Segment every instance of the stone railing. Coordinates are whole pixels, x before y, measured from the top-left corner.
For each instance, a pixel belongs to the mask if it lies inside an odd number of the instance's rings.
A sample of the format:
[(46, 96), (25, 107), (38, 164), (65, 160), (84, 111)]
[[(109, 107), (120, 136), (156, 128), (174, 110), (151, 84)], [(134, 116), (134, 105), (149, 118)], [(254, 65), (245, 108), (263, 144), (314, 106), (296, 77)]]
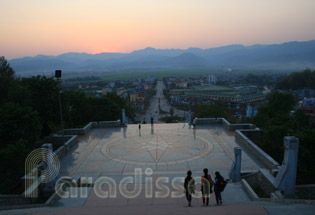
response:
[[(284, 198), (283, 193), (279, 190), (278, 190), (273, 186), (273, 182), (275, 179), (271, 173), (266, 169), (259, 169), (259, 171), (244, 177), (241, 181), (242, 186), (252, 200), (257, 201), (265, 201), (281, 203), (292, 204), (304, 204), (315, 205), (315, 184), (305, 185), (296, 185), (296, 194), (298, 198)], [(260, 192), (259, 195), (255, 191), (255, 190)]]
[(121, 121), (119, 120), (115, 121), (105, 121), (93, 122), (93, 128), (99, 128), (114, 127), (118, 127), (122, 126), (121, 123)]
[(281, 165), (277, 162), (270, 156), (254, 143), (253, 141), (257, 141), (260, 140), (263, 135), (263, 131), (255, 126), (254, 124), (246, 123), (237, 124), (233, 124), (228, 121), (224, 118), (195, 118), (194, 120), (194, 124), (198, 125), (217, 124), (222, 124), (226, 129), (230, 130), (235, 131), (235, 139), (236, 143), (240, 145), (241, 147), (245, 147), (247, 149), (254, 155), (267, 167), (271, 170), (274, 171), (278, 170), (278, 166), (280, 166)]
[[(93, 128), (93, 123), (95, 122), (91, 122), (89, 123), (85, 126), (82, 128), (68, 129), (64, 129), (64, 135), (83, 135), (87, 133)], [(61, 131), (57, 132), (60, 134), (61, 134)]]
[(226, 129), (234, 131), (234, 130), (241, 129), (254, 129), (256, 126), (254, 124), (246, 123), (232, 124), (226, 120), (227, 119), (222, 118), (222, 123), (223, 125)]
[[(85, 127), (81, 128), (69, 129), (64, 129), (64, 135), (83, 135), (89, 132), (91, 129), (96, 128), (114, 127), (120, 127), (121, 125), (121, 121), (119, 120), (115, 121), (106, 121), (92, 122), (88, 123)], [(61, 130), (60, 132), (59, 130), (58, 134), (62, 134)]]
[(255, 128), (255, 125), (253, 124), (246, 123), (236, 124), (232, 124), (229, 122), (224, 118), (195, 118), (194, 120), (194, 124), (199, 125), (216, 124), (222, 124), (225, 128), (229, 130), (233, 130), (233, 131), (237, 129), (251, 129)]
[(54, 152), (59, 158), (59, 159), (63, 158), (68, 151), (72, 148), (72, 146), (76, 144), (78, 140), (78, 135), (72, 135), (71, 138), (68, 139), (64, 144), (54, 151)]
[(235, 142), (241, 146), (241, 147), (245, 147), (247, 149), (253, 154), (270, 170), (279, 169), (277, 168), (281, 165), (276, 161), (269, 155), (265, 152), (258, 146), (246, 136), (243, 132), (247, 132), (247, 134), (251, 132), (255, 133), (255, 132), (259, 133), (262, 131), (259, 129), (251, 129), (247, 130), (236, 130), (235, 133)]

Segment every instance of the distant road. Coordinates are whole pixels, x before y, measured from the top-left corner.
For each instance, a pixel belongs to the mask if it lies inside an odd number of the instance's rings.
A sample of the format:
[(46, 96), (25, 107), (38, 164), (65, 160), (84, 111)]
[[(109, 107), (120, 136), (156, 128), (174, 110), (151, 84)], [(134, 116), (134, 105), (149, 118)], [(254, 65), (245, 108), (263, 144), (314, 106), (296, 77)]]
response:
[[(156, 90), (156, 95), (151, 98), (149, 107), (146, 111), (146, 113), (137, 117), (137, 120), (141, 121), (142, 124), (144, 119), (145, 119), (146, 123), (150, 123), (150, 120), (152, 116), (154, 119), (154, 123), (165, 123), (161, 121), (160, 122), (159, 118), (169, 115), (170, 114), (160, 114), (159, 109), (159, 99), (160, 101), (160, 105), (162, 110), (169, 112), (169, 111), (171, 107), (167, 100), (163, 94), (163, 91), (165, 88), (163, 81), (157, 81)], [(174, 108), (174, 115), (181, 116), (179, 117), (184, 117), (184, 111), (180, 110), (178, 110)]]

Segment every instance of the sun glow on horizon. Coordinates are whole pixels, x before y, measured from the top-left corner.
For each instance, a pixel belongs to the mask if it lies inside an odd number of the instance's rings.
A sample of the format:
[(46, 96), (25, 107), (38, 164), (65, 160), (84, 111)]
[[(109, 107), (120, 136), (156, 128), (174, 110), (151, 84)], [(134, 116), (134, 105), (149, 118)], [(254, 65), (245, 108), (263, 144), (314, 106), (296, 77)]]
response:
[(236, 3), (229, 0), (215, 0), (211, 1), (201, 0), (109, 0), (105, 1), (99, 0), (49, 0), (45, 1), (33, 0), (14, 0), (8, 1), (0, 0), (2, 7), (0, 18), (1, 37), (0, 44), (0, 54), (9, 59), (11, 58), (41, 54), (54, 55), (69, 52), (85, 52), (94, 54), (104, 52), (119, 52), (126, 53), (147, 47), (162, 48), (178, 48), (185, 49), (191, 47), (208, 48), (232, 44), (241, 44), (248, 45), (260, 43), (265, 44), (280, 43), (295, 40), (301, 41), (315, 39), (315, 15), (313, 11), (315, 7), (315, 1), (311, 0), (269, 0), (265, 1), (255, 0), (241, 0)]

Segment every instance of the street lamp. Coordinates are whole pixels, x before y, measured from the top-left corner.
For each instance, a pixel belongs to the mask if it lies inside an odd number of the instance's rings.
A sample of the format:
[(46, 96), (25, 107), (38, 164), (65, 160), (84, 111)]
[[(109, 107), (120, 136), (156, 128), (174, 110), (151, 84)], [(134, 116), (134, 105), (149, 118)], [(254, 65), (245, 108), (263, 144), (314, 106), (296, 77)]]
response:
[(63, 120), (62, 113), (61, 98), (61, 92), (62, 94), (61, 85), (61, 78), (62, 70), (56, 70), (55, 73), (55, 79), (56, 77), (58, 84), (59, 82), (59, 88), (60, 86), (58, 95), (59, 97), (59, 101), (60, 117), (61, 122), (62, 138), (62, 144), (64, 144), (64, 135)]

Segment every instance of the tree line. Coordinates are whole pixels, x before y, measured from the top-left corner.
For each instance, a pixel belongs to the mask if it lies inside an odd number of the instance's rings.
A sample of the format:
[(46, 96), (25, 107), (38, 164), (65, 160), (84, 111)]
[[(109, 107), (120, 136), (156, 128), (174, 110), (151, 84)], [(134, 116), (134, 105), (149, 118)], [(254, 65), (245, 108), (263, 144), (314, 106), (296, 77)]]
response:
[[(58, 81), (51, 77), (40, 76), (36, 76), (28, 78), (21, 78), (16, 76), (14, 71), (10, 66), (4, 57), (0, 57), (0, 164), (1, 168), (0, 173), (2, 177), (2, 183), (0, 183), (0, 193), (10, 193), (15, 186), (20, 183), (20, 179), (24, 174), (24, 161), (28, 154), (34, 149), (40, 147), (43, 143), (43, 137), (47, 136), (52, 133), (58, 131), (61, 127), (59, 107), (59, 93), (62, 87)], [(62, 108), (64, 124), (64, 128), (76, 128), (81, 127), (91, 121), (104, 121), (121, 119), (121, 109), (126, 109), (126, 114), (130, 119), (134, 119), (135, 114), (131, 106), (125, 100), (114, 94), (109, 94), (100, 98), (87, 96), (84, 92), (76, 91), (62, 91), (61, 96)]]
[(315, 89), (315, 71), (310, 69), (307, 69), (302, 72), (294, 72), (290, 74), (286, 77), (284, 77), (277, 82), (276, 87), (277, 89), (290, 90), (297, 90), (306, 88)]

